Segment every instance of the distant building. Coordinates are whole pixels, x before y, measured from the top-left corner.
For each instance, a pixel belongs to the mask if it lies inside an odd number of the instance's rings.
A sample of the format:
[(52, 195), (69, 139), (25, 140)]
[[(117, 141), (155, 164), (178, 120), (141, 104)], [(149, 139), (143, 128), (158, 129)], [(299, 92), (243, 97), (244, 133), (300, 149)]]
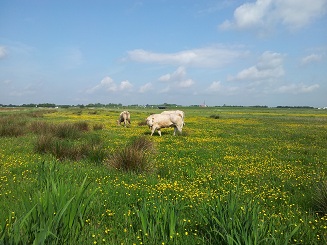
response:
[(202, 107), (207, 107), (206, 102), (205, 104), (205, 100), (204, 103), (199, 106)]

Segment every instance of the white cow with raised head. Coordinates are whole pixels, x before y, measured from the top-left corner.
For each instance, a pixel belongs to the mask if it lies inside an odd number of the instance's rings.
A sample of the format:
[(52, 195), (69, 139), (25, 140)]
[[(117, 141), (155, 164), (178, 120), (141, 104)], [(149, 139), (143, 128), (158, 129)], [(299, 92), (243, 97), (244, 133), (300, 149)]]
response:
[(120, 113), (119, 118), (117, 121), (117, 125), (121, 125), (122, 122), (124, 122), (124, 124), (125, 128), (128, 122), (130, 125), (130, 112), (126, 111), (124, 111)]
[(185, 124), (184, 120), (185, 114), (183, 111), (179, 110), (170, 110), (168, 111), (164, 111), (160, 113), (163, 114), (178, 114), (182, 117), (183, 123), (184, 126)]
[(173, 113), (169, 114), (153, 114), (149, 116), (146, 120), (147, 125), (148, 125), (151, 130), (151, 137), (155, 131), (156, 129), (161, 137), (161, 128), (175, 127), (174, 128), (174, 134), (172, 135), (176, 135), (176, 132), (182, 133), (183, 124), (183, 120), (181, 116), (181, 115)]

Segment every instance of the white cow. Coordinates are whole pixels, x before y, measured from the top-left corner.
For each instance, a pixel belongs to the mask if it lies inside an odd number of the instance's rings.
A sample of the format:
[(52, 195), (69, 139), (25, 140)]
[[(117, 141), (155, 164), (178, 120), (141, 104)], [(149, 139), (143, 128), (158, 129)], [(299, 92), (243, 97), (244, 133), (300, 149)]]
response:
[(146, 120), (147, 125), (148, 125), (151, 130), (151, 137), (155, 131), (156, 129), (161, 137), (161, 133), (160, 129), (163, 128), (174, 127), (174, 134), (172, 135), (176, 135), (176, 132), (182, 133), (183, 124), (183, 120), (181, 116), (181, 115), (173, 113), (169, 114), (153, 114), (149, 116)]
[(185, 113), (183, 111), (179, 110), (171, 110), (169, 111), (164, 111), (160, 113), (163, 114), (178, 114), (182, 117), (183, 123), (183, 125), (185, 125), (184, 121)]
[(130, 112), (126, 111), (122, 111), (124, 112), (121, 112), (118, 120), (117, 121), (117, 125), (121, 125), (122, 122), (124, 122), (124, 124), (125, 128), (128, 122), (130, 125)]

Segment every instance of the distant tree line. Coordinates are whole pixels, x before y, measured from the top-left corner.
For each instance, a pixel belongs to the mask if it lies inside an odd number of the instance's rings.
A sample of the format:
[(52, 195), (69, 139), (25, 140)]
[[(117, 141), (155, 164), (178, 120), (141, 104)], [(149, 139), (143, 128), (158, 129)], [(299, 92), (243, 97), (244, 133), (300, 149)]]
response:
[(35, 104), (31, 103), (29, 104), (16, 105), (10, 104), (8, 105), (0, 104), (0, 107), (37, 107), (50, 108), (54, 108), (58, 107), (63, 108), (77, 107), (81, 108), (88, 107), (98, 107), (96, 108), (103, 107), (122, 107), (122, 105), (121, 103), (117, 104), (111, 103), (107, 104), (97, 103), (93, 104), (93, 103), (85, 105), (81, 104), (75, 105), (57, 105), (53, 103), (45, 103)]
[[(53, 108), (58, 108), (56, 107), (65, 108), (75, 107), (82, 108), (100, 108), (111, 107), (109, 108), (118, 107), (122, 107), (124, 106), (120, 103), (110, 103), (106, 104), (100, 103), (92, 103), (84, 105), (85, 104), (69, 105), (57, 105), (53, 103), (43, 103), (37, 104), (32, 103), (28, 104), (16, 105), (11, 104), (7, 105), (4, 104), (0, 104), (0, 107), (34, 107)], [(167, 108), (172, 107), (181, 107), (181, 106), (176, 104), (162, 103), (164, 104), (154, 105), (156, 104), (150, 105), (151, 104), (143, 105), (134, 104), (132, 105), (128, 105), (128, 107), (163, 107)]]
[(312, 109), (315, 107), (307, 106), (277, 106), (277, 108), (289, 108), (304, 109)]

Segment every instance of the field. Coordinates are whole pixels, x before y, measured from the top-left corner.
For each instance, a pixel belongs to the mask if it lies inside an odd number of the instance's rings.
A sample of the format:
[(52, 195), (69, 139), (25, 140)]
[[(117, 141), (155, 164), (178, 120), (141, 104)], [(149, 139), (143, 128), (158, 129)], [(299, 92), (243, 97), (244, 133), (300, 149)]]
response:
[(188, 108), (182, 108), (186, 116), (182, 135), (173, 136), (173, 129), (163, 129), (161, 138), (156, 132), (151, 138), (149, 129), (143, 122), (150, 113), (160, 113), (158, 108), (129, 108), (132, 123), (129, 127), (118, 126), (116, 122), (121, 109), (90, 108), (60, 109), (38, 109), (0, 110), (0, 244), (308, 244), (327, 244), (327, 111), (311, 109), (243, 108), (218, 107), (214, 108)]

